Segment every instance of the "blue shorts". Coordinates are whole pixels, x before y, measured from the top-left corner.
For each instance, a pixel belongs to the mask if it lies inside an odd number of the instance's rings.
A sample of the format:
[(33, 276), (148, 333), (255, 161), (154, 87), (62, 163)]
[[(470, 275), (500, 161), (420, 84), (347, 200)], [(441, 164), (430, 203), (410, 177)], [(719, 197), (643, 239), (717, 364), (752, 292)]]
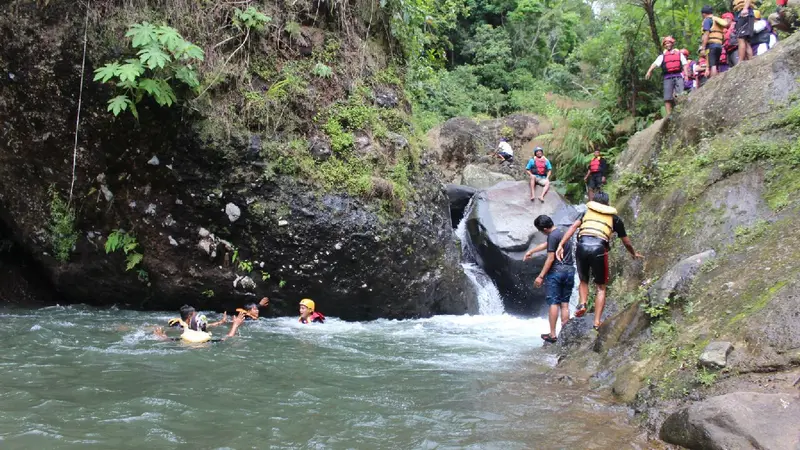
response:
[(574, 284), (575, 269), (572, 267), (567, 268), (551, 269), (545, 277), (544, 283), (546, 290), (546, 299), (548, 305), (558, 305), (562, 303), (569, 303)]

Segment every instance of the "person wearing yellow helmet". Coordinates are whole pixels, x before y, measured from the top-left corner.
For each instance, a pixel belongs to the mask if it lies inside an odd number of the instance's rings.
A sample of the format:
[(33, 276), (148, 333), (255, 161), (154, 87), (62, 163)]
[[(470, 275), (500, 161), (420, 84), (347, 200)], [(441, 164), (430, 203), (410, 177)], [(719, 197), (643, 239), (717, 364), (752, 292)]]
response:
[(300, 313), (299, 322), (303, 324), (318, 323), (324, 323), (325, 317), (320, 313), (315, 310), (315, 302), (310, 299), (302, 299), (299, 303), (299, 311)]

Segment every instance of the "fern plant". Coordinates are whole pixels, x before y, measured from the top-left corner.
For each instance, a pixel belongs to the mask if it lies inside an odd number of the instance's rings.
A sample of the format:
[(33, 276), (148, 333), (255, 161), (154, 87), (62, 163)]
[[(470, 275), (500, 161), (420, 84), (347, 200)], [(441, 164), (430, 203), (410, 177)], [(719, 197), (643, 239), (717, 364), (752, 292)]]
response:
[(314, 66), (312, 70), (312, 74), (318, 77), (323, 78), (330, 78), (333, 74), (333, 70), (327, 65), (320, 62)]
[(145, 95), (149, 95), (161, 106), (171, 106), (178, 100), (170, 83), (176, 80), (195, 90), (200, 84), (195, 65), (204, 59), (203, 49), (185, 40), (174, 28), (164, 25), (156, 26), (147, 22), (131, 25), (125, 36), (130, 38), (132, 49), (138, 49), (136, 58), (129, 58), (123, 62), (113, 61), (95, 70), (94, 80), (116, 86), (118, 95), (109, 100), (107, 110), (117, 116), (124, 111), (128, 110), (138, 119), (137, 105)]
[(77, 240), (77, 233), (75, 229), (75, 212), (63, 198), (59, 195), (54, 186), (51, 186), (49, 190), (51, 197), (50, 211), (49, 238), (56, 259), (62, 262), (66, 262)]
[(292, 39), (298, 39), (301, 35), (301, 28), (300, 24), (294, 21), (288, 21), (285, 26), (284, 29), (289, 35)]
[(113, 231), (109, 235), (104, 246), (106, 253), (111, 253), (121, 249), (126, 256), (126, 271), (129, 271), (135, 268), (143, 260), (143, 255), (135, 250), (139, 247), (139, 245), (135, 237), (123, 230), (119, 229)]

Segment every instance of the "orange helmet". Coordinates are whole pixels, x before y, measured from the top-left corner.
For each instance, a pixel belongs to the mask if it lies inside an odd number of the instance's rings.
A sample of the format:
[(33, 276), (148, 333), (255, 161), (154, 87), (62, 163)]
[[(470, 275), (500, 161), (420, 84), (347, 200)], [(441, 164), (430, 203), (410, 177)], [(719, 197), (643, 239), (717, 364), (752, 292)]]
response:
[(674, 38), (671, 36), (664, 36), (666, 37), (662, 38), (662, 46), (665, 46), (667, 42), (670, 42), (674, 44), (676, 42)]

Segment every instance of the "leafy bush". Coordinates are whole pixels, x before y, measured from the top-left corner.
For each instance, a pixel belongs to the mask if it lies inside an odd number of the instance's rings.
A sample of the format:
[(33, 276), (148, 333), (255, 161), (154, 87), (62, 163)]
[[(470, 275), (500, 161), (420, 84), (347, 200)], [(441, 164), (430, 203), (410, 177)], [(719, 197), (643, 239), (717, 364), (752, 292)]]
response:
[(266, 25), (272, 21), (271, 17), (264, 14), (256, 8), (252, 6), (250, 6), (244, 10), (236, 8), (234, 12), (233, 23), (234, 26), (241, 31), (249, 30), (262, 31), (266, 26)]
[(149, 95), (161, 106), (170, 106), (178, 100), (169, 82), (176, 80), (193, 89), (200, 85), (194, 64), (204, 59), (204, 53), (201, 48), (185, 40), (174, 28), (164, 25), (157, 27), (147, 22), (131, 25), (125, 36), (131, 38), (132, 49), (139, 49), (137, 53), (138, 58), (130, 58), (121, 63), (117, 61), (111, 62), (95, 70), (94, 81), (111, 84), (116, 88), (118, 95), (109, 100), (107, 110), (117, 116), (127, 109), (138, 119), (137, 105), (145, 95)]
[(121, 249), (126, 256), (126, 271), (130, 271), (142, 262), (143, 255), (135, 250), (139, 247), (139, 245), (135, 237), (123, 230), (118, 229), (111, 232), (107, 239), (104, 247), (107, 254)]
[(53, 249), (54, 255), (56, 259), (62, 262), (66, 262), (77, 240), (77, 233), (75, 229), (75, 213), (68, 203), (63, 200), (56, 190), (52, 185), (49, 190), (51, 196), (49, 229), (49, 241)]
[(331, 78), (333, 74), (333, 70), (328, 66), (320, 62), (318, 62), (312, 70), (312, 74), (318, 77), (323, 78)]

